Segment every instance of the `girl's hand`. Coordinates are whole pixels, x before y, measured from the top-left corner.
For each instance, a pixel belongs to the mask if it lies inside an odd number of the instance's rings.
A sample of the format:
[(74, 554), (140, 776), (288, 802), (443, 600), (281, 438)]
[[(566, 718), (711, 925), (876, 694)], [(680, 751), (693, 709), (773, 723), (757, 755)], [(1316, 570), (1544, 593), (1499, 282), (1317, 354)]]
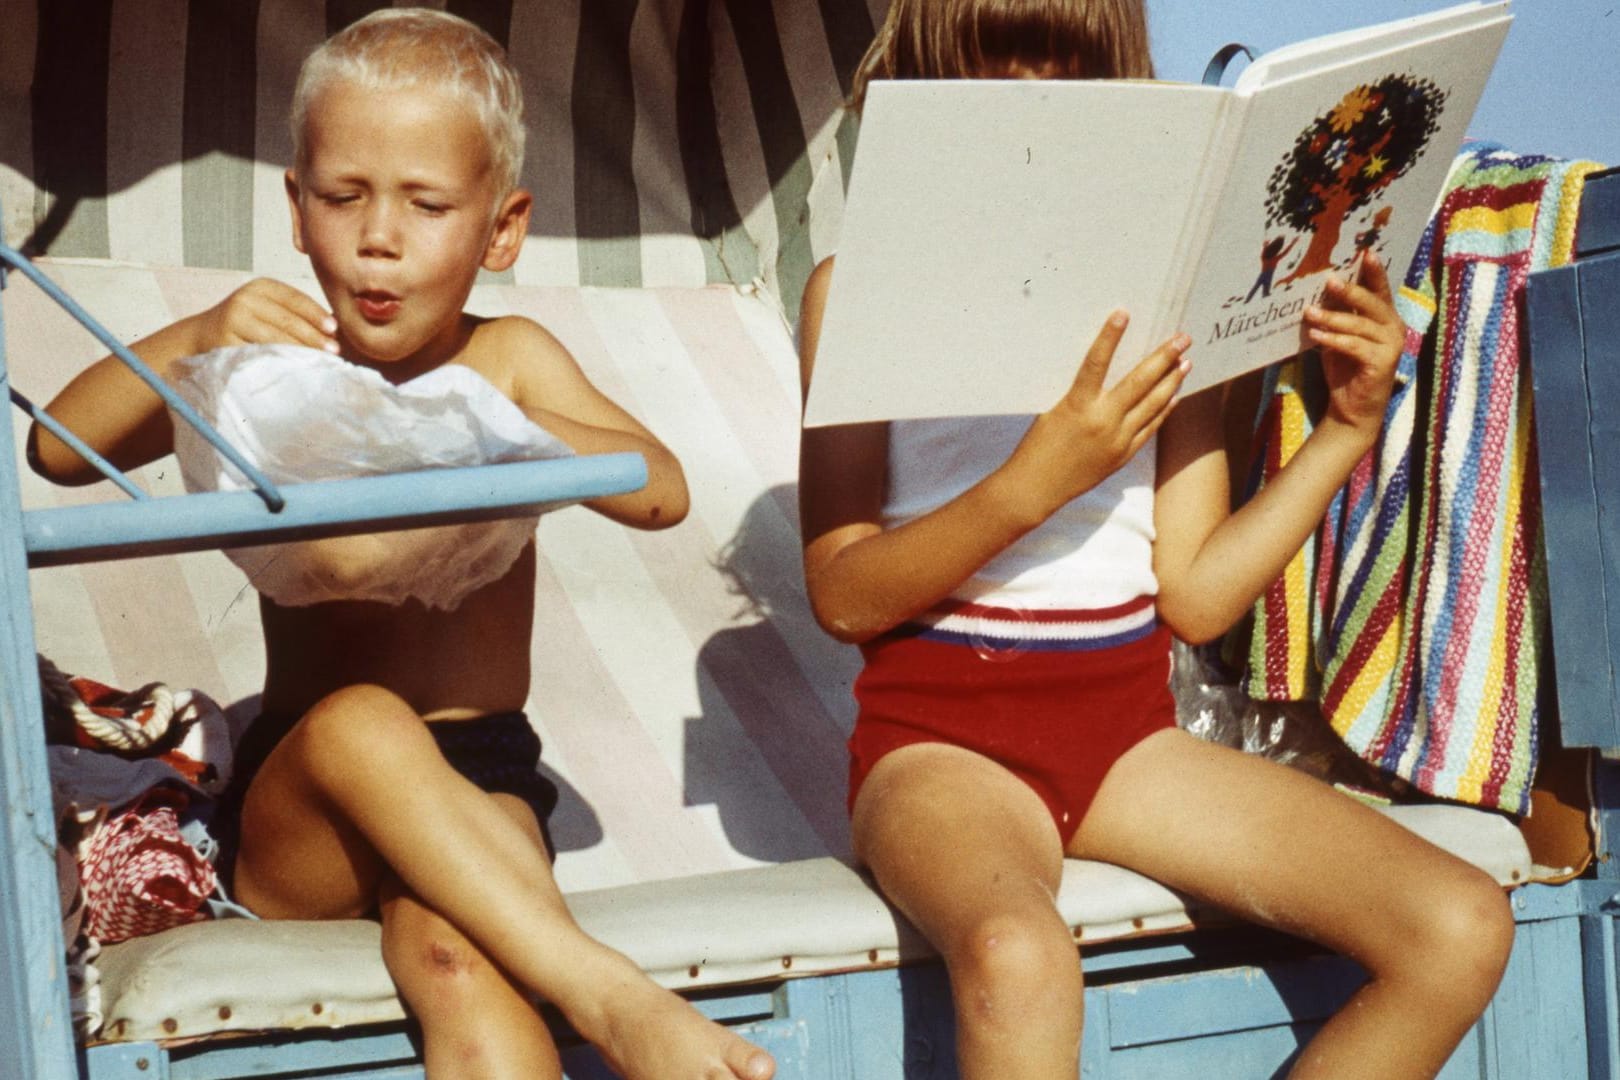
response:
[(261, 278), (248, 282), (218, 304), (197, 317), (197, 353), (231, 345), (282, 343), (302, 345), (335, 353), (339, 351), (336, 320), (314, 300), (299, 290), (276, 280)]
[(1369, 251), (1364, 257), (1355, 284), (1333, 278), (1328, 281), (1323, 303), (1306, 308), (1305, 317), (1309, 338), (1321, 348), (1323, 373), (1330, 391), (1327, 416), (1370, 438), (1376, 435), (1383, 422), (1405, 336), (1405, 328), (1396, 311), (1385, 264)]
[(1104, 391), (1105, 377), (1129, 317), (1119, 310), (1110, 316), (1088, 351), (1069, 390), (1053, 408), (1038, 417), (1005, 466), (1019, 478), (1012, 486), (1036, 525), (1072, 499), (1097, 485), (1131, 459), (1157, 431), (1171, 411), (1176, 393), (1191, 367), (1185, 355), (1191, 339), (1183, 333), (1160, 345), (1112, 388)]

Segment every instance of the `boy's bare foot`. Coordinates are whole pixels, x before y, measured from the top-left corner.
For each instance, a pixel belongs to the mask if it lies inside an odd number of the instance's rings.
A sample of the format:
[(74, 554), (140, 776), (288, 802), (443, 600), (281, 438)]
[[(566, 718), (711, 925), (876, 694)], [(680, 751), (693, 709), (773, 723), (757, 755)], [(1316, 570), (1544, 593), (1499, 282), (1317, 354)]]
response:
[(585, 1033), (614, 1070), (627, 1080), (769, 1080), (775, 1074), (775, 1063), (771, 1056), (721, 1025), (707, 1019), (677, 995), (650, 982), (634, 988), (624, 988), (605, 1004), (604, 1022), (600, 1032)]

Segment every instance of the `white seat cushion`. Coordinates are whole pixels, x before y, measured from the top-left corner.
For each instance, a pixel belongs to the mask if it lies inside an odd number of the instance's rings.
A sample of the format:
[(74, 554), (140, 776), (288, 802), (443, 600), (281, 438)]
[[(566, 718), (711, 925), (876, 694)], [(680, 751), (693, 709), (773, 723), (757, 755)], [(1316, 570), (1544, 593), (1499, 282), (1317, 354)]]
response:
[[(569, 905), (587, 932), (629, 955), (663, 986), (685, 989), (890, 965), (928, 955), (927, 945), (873, 890), (866, 878), (838, 859), (820, 858), (570, 894)], [(106, 1041), (185, 1039), (228, 1030), (292, 1029), (396, 1020), (404, 1016), (380, 957), (380, 928), (372, 922), (261, 922), (230, 920), (192, 925), (105, 948), (100, 963)], [(1080, 942), (1090, 943), (1191, 928), (1197, 915), (1178, 894), (1138, 874), (1102, 862), (1067, 861), (1057, 904)], [(1453, 806), (1410, 806), (1387, 811), (1398, 820), (1510, 886), (1531, 879), (1531, 860), (1519, 831), (1500, 815)]]

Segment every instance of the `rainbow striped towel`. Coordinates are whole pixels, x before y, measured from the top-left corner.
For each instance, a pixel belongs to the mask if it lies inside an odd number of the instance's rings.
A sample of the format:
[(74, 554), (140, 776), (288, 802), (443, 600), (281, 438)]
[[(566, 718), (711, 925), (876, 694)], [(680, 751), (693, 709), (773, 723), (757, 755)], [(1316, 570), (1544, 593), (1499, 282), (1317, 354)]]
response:
[[(1364, 759), (1437, 796), (1525, 814), (1537, 756), (1538, 684), (1547, 625), (1546, 583), (1528, 368), (1520, 366), (1523, 291), (1528, 273), (1569, 261), (1583, 180), (1597, 165), (1521, 155), (1477, 143), (1463, 150), (1396, 303), (1409, 331), (1383, 435), (1339, 495), (1318, 533), (1256, 605), (1246, 647), (1248, 693), (1266, 700), (1317, 699), (1334, 730)], [(1277, 372), (1257, 432), (1253, 488), (1277, 472), (1310, 433), (1313, 404), (1321, 404), (1320, 372), (1296, 359)]]

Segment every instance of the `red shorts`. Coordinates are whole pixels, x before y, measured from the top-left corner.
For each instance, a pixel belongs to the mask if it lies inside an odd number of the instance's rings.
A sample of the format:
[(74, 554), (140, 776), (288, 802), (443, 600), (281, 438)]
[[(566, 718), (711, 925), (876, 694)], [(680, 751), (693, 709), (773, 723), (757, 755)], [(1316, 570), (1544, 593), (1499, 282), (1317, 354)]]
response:
[(866, 663), (853, 688), (861, 710), (848, 745), (851, 753), (849, 799), (851, 809), (867, 774), (886, 753), (914, 743), (942, 742), (974, 751), (1004, 766), (1030, 786), (1046, 805), (1066, 846), (1114, 762), (1148, 735), (1176, 725), (1175, 702), (1170, 690), (1170, 634), (1150, 618), (1147, 623), (1126, 633), (1077, 643), (1036, 637), (1014, 643), (938, 633), (909, 626), (862, 646)]

